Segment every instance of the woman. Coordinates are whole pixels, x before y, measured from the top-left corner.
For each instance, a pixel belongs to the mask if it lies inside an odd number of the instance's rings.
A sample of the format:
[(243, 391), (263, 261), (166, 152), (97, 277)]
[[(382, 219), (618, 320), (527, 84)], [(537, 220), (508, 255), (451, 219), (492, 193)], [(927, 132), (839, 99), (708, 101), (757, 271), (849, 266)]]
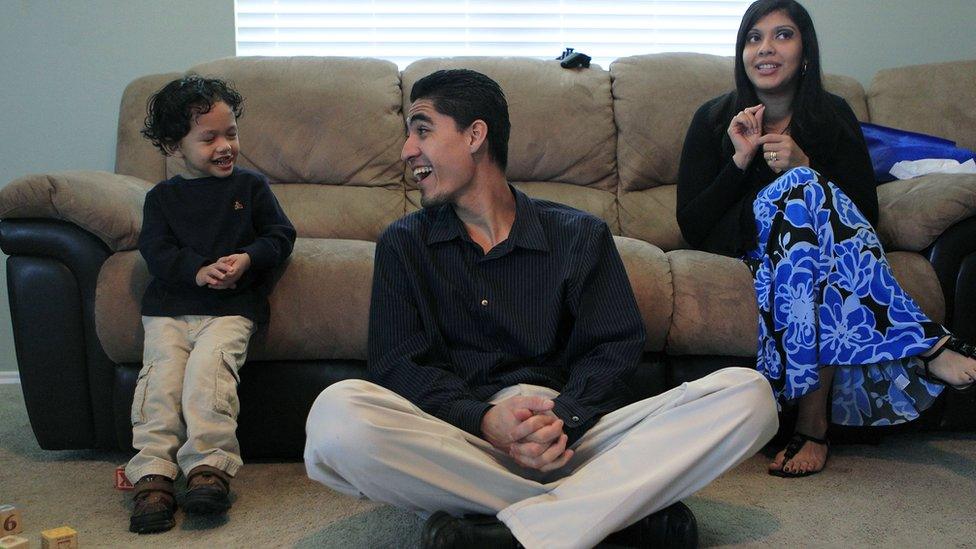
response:
[(780, 400), (797, 401), (798, 415), (794, 436), (769, 465), (769, 474), (794, 477), (820, 472), (828, 460), (829, 444), (825, 437), (829, 421), (849, 425), (884, 425), (913, 420), (946, 388), (971, 389), (976, 378), (976, 349), (950, 336), (941, 326), (929, 320), (895, 282), (873, 227), (878, 221), (878, 205), (871, 163), (855, 115), (844, 100), (823, 90), (818, 43), (809, 13), (794, 0), (758, 0), (746, 11), (736, 39), (735, 91), (707, 102), (695, 114), (685, 141), (679, 170), (677, 216), (684, 238), (695, 248), (744, 259), (753, 273), (760, 314), (757, 368), (767, 376)]

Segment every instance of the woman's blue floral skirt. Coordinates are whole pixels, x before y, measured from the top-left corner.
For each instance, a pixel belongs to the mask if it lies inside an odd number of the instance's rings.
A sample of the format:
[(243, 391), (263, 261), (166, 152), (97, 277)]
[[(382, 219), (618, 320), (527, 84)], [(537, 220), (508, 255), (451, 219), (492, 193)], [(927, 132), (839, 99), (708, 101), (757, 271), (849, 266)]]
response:
[(836, 365), (832, 395), (831, 422), (846, 425), (888, 425), (912, 420), (932, 404), (945, 386), (920, 379), (915, 371), (919, 355), (933, 346), (946, 330), (930, 320), (895, 280), (874, 229), (845, 193), (809, 168), (793, 168), (761, 190), (753, 204), (758, 233), (758, 247), (743, 258), (752, 270), (759, 309), (758, 369), (769, 379), (779, 400), (793, 400), (819, 388), (819, 368)]

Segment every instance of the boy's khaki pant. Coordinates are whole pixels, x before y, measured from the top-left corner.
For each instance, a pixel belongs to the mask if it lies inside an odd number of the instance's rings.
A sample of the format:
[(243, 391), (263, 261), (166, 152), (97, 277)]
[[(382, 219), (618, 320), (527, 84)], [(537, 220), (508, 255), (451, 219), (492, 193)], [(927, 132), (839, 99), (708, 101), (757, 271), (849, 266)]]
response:
[(146, 475), (153, 474), (175, 479), (181, 469), (186, 474), (198, 465), (211, 465), (234, 476), (242, 464), (236, 433), (239, 402), (237, 394), (238, 372), (246, 357), (248, 342), (255, 328), (253, 321), (241, 316), (202, 316), (188, 315), (177, 317), (142, 317), (145, 334), (143, 366), (138, 377), (131, 415), (133, 427), (133, 446), (139, 451), (126, 466), (126, 476), (134, 482)]
[[(776, 433), (778, 420), (771, 388), (762, 375), (750, 369), (729, 368), (607, 414), (574, 445), (575, 454), (564, 468), (546, 475), (519, 466), (506, 454), (483, 440), (426, 413), (396, 393), (366, 381), (350, 380), (331, 385), (317, 398), (308, 417), (305, 462), (309, 477), (347, 495), (367, 497), (426, 515), (440, 509), (455, 515), (473, 513), (497, 515), (525, 547), (592, 547), (613, 532), (690, 495), (754, 453)], [(518, 384), (494, 395), (493, 403), (515, 395), (557, 396), (550, 388)]]

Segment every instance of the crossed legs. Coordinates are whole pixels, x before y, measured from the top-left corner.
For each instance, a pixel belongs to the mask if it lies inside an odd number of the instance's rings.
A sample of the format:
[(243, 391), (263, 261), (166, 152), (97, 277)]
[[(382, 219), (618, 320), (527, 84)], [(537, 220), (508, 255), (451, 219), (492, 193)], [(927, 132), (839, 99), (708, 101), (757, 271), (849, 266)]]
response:
[[(481, 439), (427, 414), (397, 394), (361, 380), (344, 381), (325, 389), (314, 404), (307, 423), (306, 468), (311, 478), (348, 495), (361, 496), (426, 515), (441, 509), (455, 515), (474, 513), (497, 515), (524, 546), (591, 547), (612, 533), (699, 490), (716, 477), (756, 452), (775, 433), (777, 422), (771, 388), (761, 375), (748, 369), (730, 368), (608, 414), (576, 443), (574, 457), (564, 468), (545, 475), (519, 467), (513, 460)], [(515, 387), (516, 394), (556, 394), (549, 389), (524, 385)], [(511, 387), (495, 397), (514, 396)]]

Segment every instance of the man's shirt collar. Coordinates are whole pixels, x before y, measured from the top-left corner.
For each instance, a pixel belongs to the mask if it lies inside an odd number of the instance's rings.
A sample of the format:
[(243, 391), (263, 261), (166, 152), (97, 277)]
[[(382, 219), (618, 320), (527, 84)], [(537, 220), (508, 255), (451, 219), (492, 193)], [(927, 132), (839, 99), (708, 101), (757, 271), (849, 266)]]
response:
[[(514, 187), (508, 185), (516, 200), (516, 213), (514, 222), (508, 238), (498, 246), (509, 248), (515, 246), (548, 252), (550, 248), (543, 230), (536, 204), (526, 195)], [(469, 240), (465, 230), (463, 224), (450, 204), (444, 204), (438, 208), (434, 215), (434, 222), (427, 237), (427, 246), (460, 238), (464, 240)]]

